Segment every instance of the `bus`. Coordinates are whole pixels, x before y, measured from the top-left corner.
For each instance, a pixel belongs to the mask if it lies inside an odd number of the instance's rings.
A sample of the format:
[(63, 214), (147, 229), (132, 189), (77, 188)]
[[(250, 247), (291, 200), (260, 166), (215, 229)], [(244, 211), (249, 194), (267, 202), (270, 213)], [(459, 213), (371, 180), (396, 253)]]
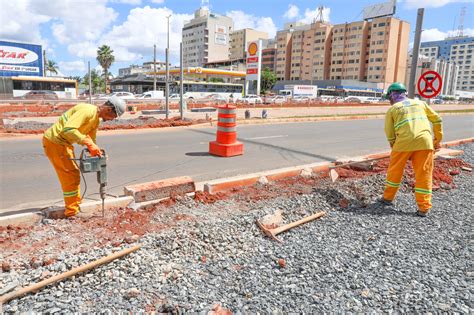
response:
[[(240, 84), (217, 82), (191, 81), (183, 81), (183, 97), (187, 99), (200, 99), (205, 98), (209, 96), (217, 94), (228, 99), (231, 98), (234, 100), (242, 98), (244, 86)], [(175, 81), (170, 85), (170, 90), (172, 94), (179, 94), (180, 90), (180, 81)]]
[(0, 77), (0, 94), (2, 98), (21, 98), (31, 91), (53, 91), (60, 99), (69, 98), (77, 98), (78, 92), (78, 84), (76, 80), (60, 78), (46, 77), (22, 76), (15, 77)]
[(382, 96), (382, 92), (371, 90), (366, 90), (344, 89), (336, 89), (318, 88), (318, 97), (319, 97), (325, 100), (355, 100), (363, 103), (368, 102), (375, 102), (379, 100)]

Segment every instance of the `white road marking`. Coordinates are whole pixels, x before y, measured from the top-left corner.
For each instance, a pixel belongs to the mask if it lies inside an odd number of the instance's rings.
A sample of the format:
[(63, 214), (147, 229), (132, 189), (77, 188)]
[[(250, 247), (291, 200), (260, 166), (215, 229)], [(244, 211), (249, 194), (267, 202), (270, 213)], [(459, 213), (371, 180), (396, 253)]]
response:
[(288, 135), (277, 135), (273, 136), (269, 136), (261, 137), (245, 138), (242, 140), (257, 140), (264, 139), (279, 138), (288, 137)]

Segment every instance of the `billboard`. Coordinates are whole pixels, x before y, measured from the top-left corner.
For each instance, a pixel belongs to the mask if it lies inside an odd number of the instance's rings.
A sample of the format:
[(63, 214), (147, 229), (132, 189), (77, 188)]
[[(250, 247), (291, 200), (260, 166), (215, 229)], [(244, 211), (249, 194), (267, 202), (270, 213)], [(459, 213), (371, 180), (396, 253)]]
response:
[(43, 76), (43, 58), (41, 45), (11, 42), (0, 40), (0, 76), (8, 76), (6, 77), (23, 75), (32, 76)]
[(383, 3), (381, 3), (369, 6), (364, 8), (363, 13), (363, 19), (365, 20), (372, 19), (377, 17), (390, 16), (395, 14), (396, 6), (396, 0), (391, 0), (391, 1)]

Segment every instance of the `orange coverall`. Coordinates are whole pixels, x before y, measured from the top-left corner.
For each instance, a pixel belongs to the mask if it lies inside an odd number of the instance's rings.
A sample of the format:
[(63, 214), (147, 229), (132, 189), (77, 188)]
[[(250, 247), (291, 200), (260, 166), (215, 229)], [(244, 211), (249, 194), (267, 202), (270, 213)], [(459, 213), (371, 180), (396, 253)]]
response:
[(73, 143), (84, 144), (88, 137), (95, 143), (97, 130), (99, 126), (99, 121), (98, 108), (90, 104), (78, 104), (64, 113), (56, 123), (45, 132), (43, 139), (44, 152), (52, 164), (58, 176), (62, 188), (65, 205), (65, 216), (75, 216), (79, 211), (79, 205), (81, 201), (80, 188), (80, 172), (76, 163), (71, 159), (75, 158)]
[[(434, 147), (440, 144), (443, 136), (442, 125), (442, 118), (428, 105), (423, 101), (408, 99), (404, 99), (406, 100), (393, 104), (386, 114), (385, 125), (385, 132), (388, 140), (392, 148), (389, 167), (387, 172), (386, 185), (383, 197), (385, 200), (392, 201), (395, 197), (401, 182), (405, 166), (407, 161), (411, 160), (415, 175), (415, 195), (417, 204), (420, 212), (428, 213), (432, 206), (431, 200), (432, 190), (432, 178), (434, 154)], [(431, 128), (431, 123), (434, 134), (434, 139)]]

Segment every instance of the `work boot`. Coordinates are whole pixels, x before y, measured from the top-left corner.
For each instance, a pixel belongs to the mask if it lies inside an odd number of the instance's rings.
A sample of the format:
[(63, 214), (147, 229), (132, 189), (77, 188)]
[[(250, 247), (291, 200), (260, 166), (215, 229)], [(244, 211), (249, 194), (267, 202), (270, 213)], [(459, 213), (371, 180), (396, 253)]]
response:
[(382, 197), (378, 200), (382, 205), (387, 206), (392, 206), (394, 205), (393, 200), (389, 200), (385, 199)]
[(426, 217), (428, 215), (429, 211), (430, 210), (426, 211), (418, 210), (417, 215), (421, 217)]

